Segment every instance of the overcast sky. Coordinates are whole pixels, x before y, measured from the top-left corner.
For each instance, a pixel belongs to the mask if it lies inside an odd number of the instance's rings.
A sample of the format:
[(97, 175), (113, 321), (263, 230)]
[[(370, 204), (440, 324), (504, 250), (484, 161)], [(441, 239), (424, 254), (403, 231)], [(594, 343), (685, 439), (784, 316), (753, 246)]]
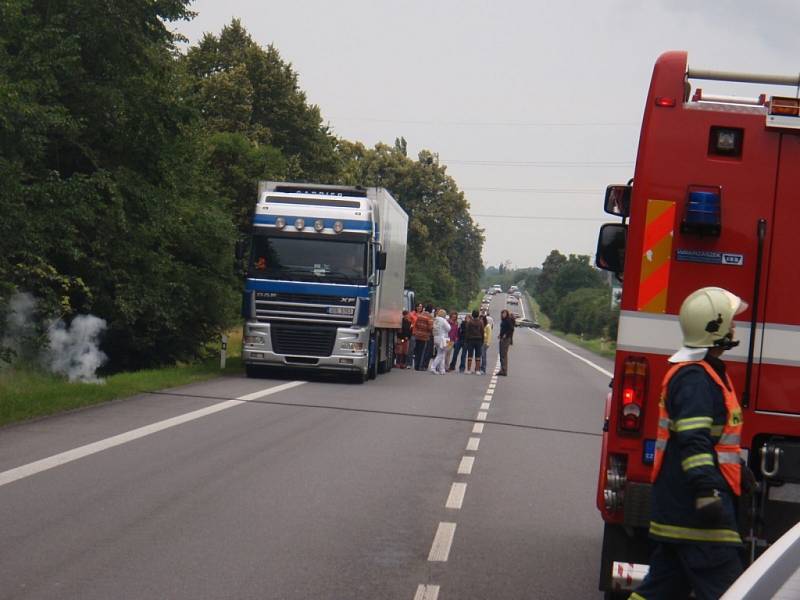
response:
[[(593, 255), (599, 224), (610, 219), (602, 211), (603, 192), (608, 183), (623, 183), (632, 176), (641, 119), (653, 64), (663, 50), (688, 50), (691, 67), (788, 74), (800, 72), (800, 5), (791, 0), (748, 1), (590, 0), (476, 2), (461, 0), (393, 1), (301, 0), (277, 2), (246, 0), (197, 0), (192, 7), (198, 14), (194, 20), (175, 27), (193, 43), (205, 32), (217, 33), (236, 16), (260, 45), (273, 44), (299, 74), (300, 84), (337, 136), (371, 145), (405, 136), (412, 158), (423, 148), (437, 153), (468, 198), (474, 218), (485, 231), (484, 262), (492, 266), (509, 259), (516, 267), (539, 266), (551, 249)], [(704, 81), (703, 90), (757, 96), (761, 89), (729, 89)]]

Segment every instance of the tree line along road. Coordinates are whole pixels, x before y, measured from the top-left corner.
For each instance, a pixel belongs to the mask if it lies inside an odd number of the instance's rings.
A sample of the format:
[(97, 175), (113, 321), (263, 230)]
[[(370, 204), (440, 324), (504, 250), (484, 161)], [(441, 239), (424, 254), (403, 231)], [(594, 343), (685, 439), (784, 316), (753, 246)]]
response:
[[(406, 598), (411, 599), (600, 598), (597, 586), (602, 525), (594, 504), (601, 425), (611, 363), (562, 342), (554, 345), (540, 332), (519, 328), (511, 352), (509, 378), (451, 374), (439, 378), (423, 372), (397, 370), (363, 386), (318, 379), (313, 381), (227, 378), (133, 398), (3, 429), (0, 433), (0, 532), (0, 599), (213, 598)], [(496, 319), (506, 297), (497, 294), (491, 307)], [(490, 375), (498, 360), (496, 342), (489, 352)]]

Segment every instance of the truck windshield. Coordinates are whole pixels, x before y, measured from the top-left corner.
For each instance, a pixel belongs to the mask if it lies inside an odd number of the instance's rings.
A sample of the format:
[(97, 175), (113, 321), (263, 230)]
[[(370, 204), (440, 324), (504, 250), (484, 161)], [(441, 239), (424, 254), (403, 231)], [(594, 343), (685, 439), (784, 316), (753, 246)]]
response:
[(254, 235), (253, 239), (249, 271), (249, 277), (309, 281), (323, 281), (332, 283), (367, 284), (367, 246), (365, 242), (324, 239), (273, 237), (262, 235)]

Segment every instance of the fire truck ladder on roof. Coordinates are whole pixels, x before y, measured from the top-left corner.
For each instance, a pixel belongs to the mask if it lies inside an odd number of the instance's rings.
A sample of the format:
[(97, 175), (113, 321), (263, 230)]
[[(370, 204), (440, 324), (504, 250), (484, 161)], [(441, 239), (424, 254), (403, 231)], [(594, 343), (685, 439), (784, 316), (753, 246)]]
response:
[[(688, 84), (688, 79), (744, 83), (755, 83), (773, 85), (791, 86), (796, 88), (796, 96), (800, 98), (800, 73), (796, 75), (741, 73), (734, 72), (687, 68), (686, 79)], [(701, 101), (744, 105), (765, 106), (767, 99), (766, 93), (756, 98), (749, 98), (737, 96), (705, 94), (699, 87), (691, 100), (697, 102)]]

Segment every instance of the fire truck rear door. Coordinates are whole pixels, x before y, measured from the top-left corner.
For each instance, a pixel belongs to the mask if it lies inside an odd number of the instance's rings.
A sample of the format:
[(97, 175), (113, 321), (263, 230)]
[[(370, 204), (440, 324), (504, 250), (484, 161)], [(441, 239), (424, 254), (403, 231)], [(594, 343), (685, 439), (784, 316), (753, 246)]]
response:
[(757, 410), (796, 414), (800, 413), (800, 135), (796, 132), (782, 132), (776, 186), (776, 199), (774, 221), (769, 226), (772, 240), (766, 260), (769, 264), (765, 289), (765, 317), (756, 403)]

